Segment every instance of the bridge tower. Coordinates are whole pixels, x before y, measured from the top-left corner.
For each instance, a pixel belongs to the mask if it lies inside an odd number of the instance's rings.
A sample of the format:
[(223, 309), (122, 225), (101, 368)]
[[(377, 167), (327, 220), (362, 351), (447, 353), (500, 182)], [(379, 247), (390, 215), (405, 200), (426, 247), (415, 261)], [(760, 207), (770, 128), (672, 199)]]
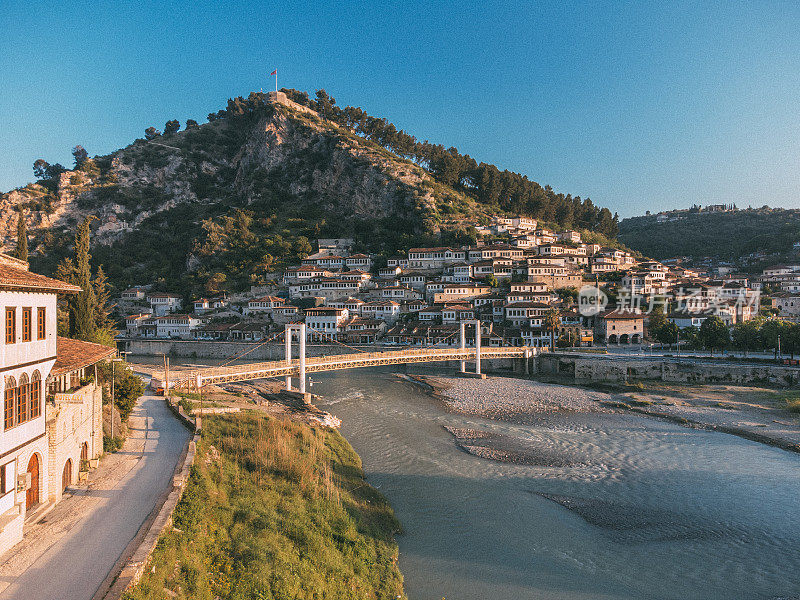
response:
[[(469, 320), (460, 322), (460, 349), (463, 350), (466, 348), (466, 327), (472, 325), (475, 329), (475, 359), (476, 369), (475, 373), (479, 375), (481, 374), (481, 324), (480, 320)], [(460, 360), (460, 373), (466, 373), (466, 360)]]
[[(305, 394), (306, 390), (306, 327), (305, 323), (287, 323), (285, 327), (285, 358), (287, 367), (292, 364), (292, 339), (294, 331), (298, 331), (299, 359), (299, 379), (298, 392)], [(286, 379), (286, 390), (291, 392), (292, 388), (291, 376), (287, 374)]]

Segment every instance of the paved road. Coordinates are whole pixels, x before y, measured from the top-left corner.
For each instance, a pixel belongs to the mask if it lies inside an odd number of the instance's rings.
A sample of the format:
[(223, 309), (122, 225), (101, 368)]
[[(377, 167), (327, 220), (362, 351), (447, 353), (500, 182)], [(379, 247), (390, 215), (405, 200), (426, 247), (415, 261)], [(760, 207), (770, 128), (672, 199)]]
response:
[(0, 594), (1, 600), (88, 600), (92, 598), (171, 482), (173, 473), (190, 433), (167, 409), (163, 398), (152, 396), (142, 396), (131, 418), (131, 445), (134, 453), (141, 456), (134, 467), (117, 483), (108, 489), (89, 489), (86, 494), (98, 494), (102, 498), (54, 544)]

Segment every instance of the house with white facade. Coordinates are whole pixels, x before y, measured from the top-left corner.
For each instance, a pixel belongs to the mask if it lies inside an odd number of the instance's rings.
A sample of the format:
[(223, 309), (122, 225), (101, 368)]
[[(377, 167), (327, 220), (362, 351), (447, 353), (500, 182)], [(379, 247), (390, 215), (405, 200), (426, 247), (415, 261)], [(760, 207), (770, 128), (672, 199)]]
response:
[(162, 316), (180, 310), (182, 303), (182, 297), (178, 294), (163, 292), (153, 292), (147, 295), (147, 299), (151, 306), (151, 310), (154, 316)]
[(245, 312), (247, 315), (262, 313), (272, 313), (275, 308), (284, 306), (286, 302), (284, 299), (273, 296), (264, 296), (259, 298), (249, 300)]
[(322, 342), (337, 340), (345, 331), (345, 326), (349, 319), (349, 311), (344, 308), (322, 307), (305, 309), (306, 336), (309, 341)]
[[(86, 368), (97, 355), (99, 360), (115, 353), (114, 349), (69, 339), (72, 344), (68, 349), (57, 336), (57, 293), (74, 294), (81, 290), (76, 286), (30, 272), (26, 262), (0, 254), (0, 300), (2, 307), (4, 342), (0, 347), (0, 368), (3, 372), (3, 413), (0, 425), (0, 555), (22, 539), (24, 519), (43, 505), (60, 499), (62, 491), (77, 479), (82, 459), (87, 464), (102, 453), (102, 432), (99, 411), (100, 393), (96, 385), (75, 378), (67, 396), (48, 394), (49, 385), (61, 382), (63, 373), (55, 368), (58, 362), (70, 369), (76, 359), (84, 361)], [(94, 352), (98, 346), (101, 350), (99, 355)]]

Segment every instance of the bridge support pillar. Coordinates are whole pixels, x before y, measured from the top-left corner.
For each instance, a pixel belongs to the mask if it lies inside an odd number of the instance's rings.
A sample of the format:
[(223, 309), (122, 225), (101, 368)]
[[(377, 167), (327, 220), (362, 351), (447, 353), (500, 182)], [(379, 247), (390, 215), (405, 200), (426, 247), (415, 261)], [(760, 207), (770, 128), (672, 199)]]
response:
[(481, 374), (481, 325), (480, 320), (475, 320), (475, 330), (476, 340), (475, 344), (476, 352), (476, 368), (475, 372), (479, 375)]
[[(460, 324), (460, 350), (465, 350), (466, 344), (466, 324), (462, 321)], [(460, 362), (460, 372), (465, 374), (466, 368), (466, 361), (462, 359)]]
[[(285, 360), (287, 366), (291, 365), (292, 353), (292, 328), (290, 324), (286, 324), (285, 329)], [(285, 379), (286, 383), (286, 391), (292, 391), (292, 380), (291, 375), (287, 375)]]
[(530, 373), (530, 350), (526, 348), (524, 352), (524, 372), (526, 376), (531, 374)]
[(303, 322), (299, 327), (299, 390), (302, 394), (306, 394), (306, 326)]

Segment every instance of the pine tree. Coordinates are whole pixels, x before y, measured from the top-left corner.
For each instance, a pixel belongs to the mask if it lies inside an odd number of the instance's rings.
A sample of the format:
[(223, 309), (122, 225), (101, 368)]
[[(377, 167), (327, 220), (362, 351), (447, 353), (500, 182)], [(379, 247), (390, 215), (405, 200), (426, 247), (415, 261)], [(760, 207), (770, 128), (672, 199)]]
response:
[[(58, 303), (57, 310), (57, 323), (58, 335), (65, 337), (71, 335), (72, 327), (72, 317), (75, 299), (71, 297), (67, 300), (61, 298)], [(56, 279), (69, 283), (75, 284), (75, 266), (73, 260), (66, 256), (58, 265), (55, 274)]]
[(28, 251), (27, 234), (26, 221), (23, 209), (19, 211), (17, 230), (17, 242), (15, 250), (13, 254), (15, 258), (28, 262)]
[(115, 332), (113, 323), (110, 317), (110, 293), (108, 287), (108, 280), (104, 273), (102, 266), (99, 266), (93, 284), (96, 302), (95, 315), (95, 331), (93, 341), (103, 344), (113, 346)]
[(76, 260), (75, 283), (83, 289), (72, 304), (70, 328), (70, 333), (74, 338), (90, 341), (94, 340), (96, 325), (96, 297), (91, 275), (90, 234), (90, 224), (94, 217), (89, 216), (80, 224), (76, 233), (75, 244)]

